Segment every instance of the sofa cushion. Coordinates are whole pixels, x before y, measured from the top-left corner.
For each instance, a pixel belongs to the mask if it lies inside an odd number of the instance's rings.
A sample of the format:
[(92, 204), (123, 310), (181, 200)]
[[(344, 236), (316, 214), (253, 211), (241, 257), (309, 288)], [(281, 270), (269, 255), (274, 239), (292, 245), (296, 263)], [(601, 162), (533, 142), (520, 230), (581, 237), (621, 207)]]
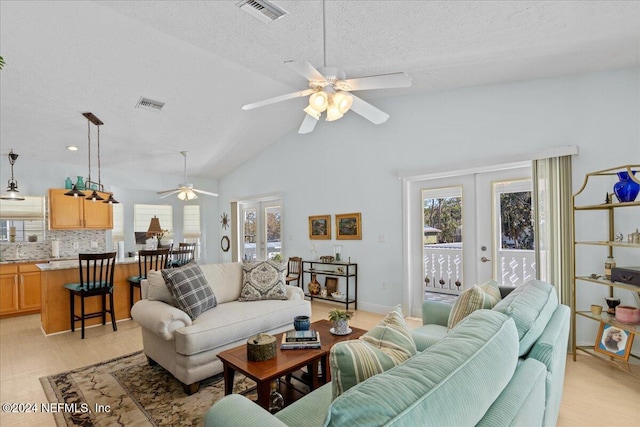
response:
[(552, 316), (558, 305), (558, 298), (554, 286), (548, 283), (537, 280), (531, 280), (520, 286), (515, 289), (495, 306), (492, 310), (500, 312), (513, 318), (518, 331), (520, 342), (520, 347), (519, 356), (525, 355), (541, 335)]
[(182, 267), (162, 270), (161, 272), (164, 279), (169, 290), (176, 301), (177, 307), (189, 315), (192, 320), (196, 319), (200, 314), (216, 306), (217, 301), (200, 268), (196, 263), (190, 263)]
[(154, 301), (162, 301), (177, 308), (177, 303), (166, 284), (165, 280), (160, 271), (150, 270), (147, 275), (147, 299)]
[(285, 284), (285, 280), (286, 264), (278, 262), (268, 261), (262, 261), (243, 264), (243, 286), (240, 295), (239, 301), (278, 300), (282, 300), (287, 299)]
[(341, 342), (332, 347), (329, 360), (332, 374), (332, 385), (333, 399), (348, 389), (372, 376), (385, 371), (405, 361), (416, 354), (416, 346), (398, 305), (376, 326), (356, 340)]
[(221, 304), (232, 301), (237, 301), (240, 296), (240, 292), (242, 288), (242, 262), (235, 262), (231, 263), (223, 263), (199, 264), (201, 269), (204, 274), (216, 297), (218, 304)]
[[(370, 378), (352, 387), (332, 402), (324, 425), (344, 425), (471, 426), (477, 424), (511, 379), (517, 364), (518, 336), (513, 319), (499, 313), (488, 310), (477, 310), (462, 321), (442, 340), (398, 366)], [(459, 402), (452, 411), (451, 402)]]
[[(470, 314), (475, 311), (482, 308), (489, 309), (493, 307), (498, 301), (495, 296), (496, 292), (499, 296), (499, 290), (496, 283), (495, 290), (489, 290), (490, 286), (490, 282), (487, 283), (480, 286), (474, 284), (472, 287), (460, 294), (453, 306), (449, 315), (447, 327), (449, 329), (453, 328), (457, 323)], [(483, 290), (488, 288), (488, 291)]]
[(489, 298), (488, 299), (492, 307), (496, 305), (502, 298), (501, 291), (499, 286), (495, 280), (490, 280), (479, 286), (485, 293), (485, 298)]

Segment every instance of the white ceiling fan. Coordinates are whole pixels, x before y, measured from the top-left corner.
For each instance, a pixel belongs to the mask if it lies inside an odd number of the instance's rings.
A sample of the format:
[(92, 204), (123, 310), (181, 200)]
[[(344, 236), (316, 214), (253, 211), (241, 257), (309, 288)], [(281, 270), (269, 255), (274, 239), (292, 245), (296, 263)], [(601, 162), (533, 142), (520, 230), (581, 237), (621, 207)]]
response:
[(184, 183), (179, 184), (176, 189), (162, 191), (158, 191), (157, 194), (161, 194), (160, 198), (167, 197), (174, 194), (177, 194), (177, 197), (181, 200), (193, 200), (198, 198), (198, 195), (196, 193), (208, 195), (216, 197), (219, 195), (216, 193), (208, 192), (203, 190), (199, 190), (194, 188), (192, 183), (187, 182), (187, 166), (186, 164), (188, 151), (180, 151), (184, 158)]
[(298, 131), (302, 134), (312, 132), (322, 113), (326, 111), (326, 120), (331, 121), (339, 119), (350, 109), (375, 124), (384, 123), (390, 116), (374, 106), (351, 93), (352, 91), (406, 87), (411, 86), (411, 79), (406, 73), (402, 72), (347, 79), (344, 72), (338, 68), (326, 67), (326, 45), (325, 4), (323, 0), (323, 33), (324, 67), (317, 69), (307, 61), (284, 61), (290, 68), (308, 80), (308, 89), (286, 94), (242, 106), (242, 110), (248, 110), (291, 99), (309, 95), (309, 104), (304, 110), (306, 115)]

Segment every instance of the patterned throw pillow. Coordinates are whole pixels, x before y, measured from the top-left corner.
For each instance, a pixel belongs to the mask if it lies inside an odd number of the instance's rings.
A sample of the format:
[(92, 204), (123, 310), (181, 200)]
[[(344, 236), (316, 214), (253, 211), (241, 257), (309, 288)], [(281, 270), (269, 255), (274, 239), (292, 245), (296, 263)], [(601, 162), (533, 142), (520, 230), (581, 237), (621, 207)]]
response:
[(255, 263), (247, 263), (243, 264), (243, 286), (240, 295), (239, 301), (276, 300), (286, 300), (287, 296), (285, 284), (286, 264), (278, 262), (268, 261), (262, 261)]
[(500, 299), (500, 292), (495, 281), (490, 281), (480, 286), (474, 285), (460, 294), (450, 312), (447, 326), (448, 330), (452, 328), (463, 319), (474, 311), (480, 309), (492, 309)]
[(330, 351), (330, 365), (332, 377), (332, 393), (334, 399), (348, 389), (372, 376), (385, 371), (407, 360), (416, 354), (416, 347), (411, 334), (403, 317), (399, 304), (376, 326), (357, 340), (346, 341), (335, 344)]
[(199, 266), (193, 262), (185, 266), (177, 268), (162, 270), (161, 273), (170, 291), (176, 302), (176, 307), (182, 310), (189, 315), (193, 321), (201, 314), (217, 305), (216, 297), (213, 292)]

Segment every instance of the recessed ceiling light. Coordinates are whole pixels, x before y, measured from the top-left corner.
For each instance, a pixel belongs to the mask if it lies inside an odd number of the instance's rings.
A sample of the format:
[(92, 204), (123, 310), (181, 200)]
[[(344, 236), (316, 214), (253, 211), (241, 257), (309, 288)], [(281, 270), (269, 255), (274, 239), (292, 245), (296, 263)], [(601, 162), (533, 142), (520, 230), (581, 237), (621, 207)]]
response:
[(79, 147), (75, 146), (69, 145), (71, 146), (66, 146), (66, 148), (70, 151), (77, 151)]

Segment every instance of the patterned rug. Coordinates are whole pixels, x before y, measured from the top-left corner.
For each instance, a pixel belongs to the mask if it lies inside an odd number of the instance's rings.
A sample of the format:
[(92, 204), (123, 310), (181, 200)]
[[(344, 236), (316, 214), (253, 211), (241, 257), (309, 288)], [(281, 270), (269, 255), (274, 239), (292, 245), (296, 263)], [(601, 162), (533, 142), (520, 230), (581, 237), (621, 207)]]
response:
[[(181, 383), (159, 365), (149, 366), (143, 352), (138, 352), (89, 366), (50, 376), (39, 378), (49, 401), (60, 405), (59, 412), (54, 414), (57, 426), (202, 426), (206, 412), (212, 404), (224, 396), (224, 382), (221, 374), (201, 382), (200, 391), (189, 396), (184, 393)], [(255, 400), (255, 383), (240, 374), (236, 374), (234, 384), (234, 393), (242, 393)]]

